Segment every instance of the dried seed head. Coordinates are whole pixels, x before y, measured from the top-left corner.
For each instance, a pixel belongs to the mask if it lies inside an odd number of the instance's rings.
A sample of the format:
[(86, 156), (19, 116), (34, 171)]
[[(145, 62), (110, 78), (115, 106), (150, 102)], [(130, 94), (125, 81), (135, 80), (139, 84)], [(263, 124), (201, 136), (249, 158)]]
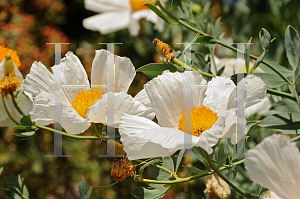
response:
[(115, 158), (115, 159), (112, 163), (110, 167), (111, 169), (111, 175), (117, 183), (119, 180), (120, 182), (124, 180), (128, 177), (132, 175), (133, 171), (133, 167), (130, 160), (126, 157), (128, 156), (124, 156), (120, 158)]
[(156, 49), (158, 53), (159, 54), (167, 59), (168, 62), (171, 62), (175, 57), (173, 49), (167, 44), (163, 42), (158, 39), (154, 39), (153, 42), (152, 42), (155, 47), (156, 45)]
[(216, 174), (211, 174), (213, 175), (206, 176), (205, 179), (206, 188), (203, 192), (209, 194), (209, 199), (218, 199), (216, 198), (224, 199), (228, 197), (231, 193), (229, 185), (222, 179)]

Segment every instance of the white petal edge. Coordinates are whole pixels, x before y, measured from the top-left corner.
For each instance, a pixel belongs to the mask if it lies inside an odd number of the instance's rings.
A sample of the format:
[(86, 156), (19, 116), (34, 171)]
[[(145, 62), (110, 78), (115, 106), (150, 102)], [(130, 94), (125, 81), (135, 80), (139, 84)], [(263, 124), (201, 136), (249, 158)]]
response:
[(40, 90), (44, 91), (48, 93), (54, 94), (54, 80), (53, 76), (48, 70), (41, 62), (37, 62), (35, 61), (32, 65), (30, 71), (30, 72), (26, 77), (25, 81), (24, 82), (25, 91), (26, 91), (36, 96), (40, 93)]
[(89, 128), (90, 124), (90, 123), (87, 122), (81, 117), (78, 114), (73, 108), (68, 105), (64, 103), (62, 103), (61, 115), (58, 118), (60, 117), (60, 121), (56, 121), (55, 108), (54, 96), (50, 94), (45, 92), (41, 92), (39, 95), (34, 98), (34, 104), (33, 109), (30, 113), (32, 120), (42, 125), (47, 125), (51, 123), (57, 122), (60, 123), (67, 133), (72, 134), (79, 134), (83, 132)]
[[(181, 116), (185, 109), (185, 97), (189, 98), (190, 103), (188, 108), (193, 107), (200, 107), (202, 103), (204, 96), (205, 89), (196, 87), (196, 85), (206, 84), (206, 82), (203, 78), (199, 73), (195, 71), (191, 71), (183, 73), (175, 72), (177, 73), (172, 73), (168, 71), (164, 71), (163, 74), (153, 79), (147, 83), (144, 87), (150, 100), (154, 110), (160, 126), (163, 127), (178, 128), (178, 122)], [(192, 89), (192, 92), (188, 91), (192, 96), (188, 94), (185, 96), (185, 85), (191, 89)], [(189, 74), (186, 76), (190, 78), (185, 78), (185, 74)]]
[(111, 12), (123, 10), (128, 10), (130, 9), (130, 5), (128, 0), (127, 1), (113, 0), (106, 1), (100, 0), (86, 0), (84, 1), (85, 5), (85, 9), (92, 11), (101, 13), (102, 12)]
[[(114, 83), (115, 83), (115, 92), (119, 92), (124, 91), (126, 94), (136, 74), (135, 69), (132, 63), (129, 58), (126, 57), (114, 56), (115, 66), (115, 77), (114, 81), (116, 82), (106, 82), (107, 70), (107, 57), (113, 56), (112, 55), (109, 51), (105, 50), (97, 50), (96, 53), (92, 66), (92, 71), (91, 78), (92, 86), (95, 85), (104, 85), (104, 86), (109, 83), (113, 84)], [(106, 93), (106, 88), (103, 87), (99, 89), (101, 93)]]
[(245, 166), (249, 174), (250, 179), (255, 182), (269, 189), (275, 193), (275, 194), (284, 199), (299, 198), (300, 196), (300, 191), (299, 187), (300, 179), (300, 156), (298, 148), (297, 149), (296, 144), (291, 142), (289, 137), (284, 135), (274, 134), (266, 138), (259, 144), (254, 148), (247, 151), (246, 155)]
[[(54, 79), (55, 79), (56, 83), (60, 83), (61, 84), (57, 86), (63, 85), (62, 90), (67, 98), (69, 102), (72, 102), (75, 98), (77, 94), (83, 90), (89, 89), (91, 87), (90, 86), (87, 75), (84, 68), (79, 59), (76, 55), (73, 54), (73, 52), (69, 51), (61, 61), (61, 63), (52, 67)], [(85, 86), (85, 88), (79, 87), (81, 88), (72, 88), (68, 87), (68, 85), (73, 86)]]
[[(145, 90), (146, 89), (142, 89), (134, 98), (134, 100), (141, 102), (148, 110), (147, 112), (149, 112), (146, 114), (149, 114), (149, 118), (148, 116), (147, 118), (152, 120), (155, 117), (155, 113), (150, 100)], [(150, 118), (152, 117), (152, 119)]]
[(237, 88), (233, 90), (229, 98), (227, 107), (228, 109), (235, 108), (236, 106), (237, 101), (244, 101), (245, 99), (246, 105), (245, 103), (245, 108), (247, 108), (251, 106), (260, 102), (266, 95), (266, 87), (265, 83), (261, 80), (261, 78), (254, 75), (247, 75), (247, 77), (246, 77), (238, 83)]
[(229, 78), (223, 77), (216, 77), (212, 79), (212, 80), (208, 82), (207, 87), (205, 94), (206, 95), (203, 101), (203, 105), (220, 115), (225, 111), (226, 111), (229, 97), (232, 92), (235, 88), (235, 84)]
[[(94, 105), (89, 108), (86, 117), (86, 121), (96, 123), (102, 123), (106, 124), (107, 116), (107, 112), (111, 111), (115, 113), (114, 124), (114, 125), (118, 129), (121, 116), (125, 113), (132, 115), (135, 115), (148, 118), (153, 120), (153, 114), (149, 113), (148, 114), (148, 109), (140, 102), (135, 100), (129, 95), (123, 92), (118, 93), (114, 93), (110, 92), (109, 93), (102, 95), (100, 99), (96, 101), (95, 101)], [(113, 107), (108, 107), (107, 104), (107, 97), (110, 93), (114, 95), (114, 102)]]
[(127, 28), (130, 22), (130, 13), (129, 9), (124, 11), (118, 12), (110, 12), (94, 15), (96, 16), (89, 17), (84, 19), (82, 23), (83, 23), (84, 28), (95, 31), (99, 31), (103, 35), (118, 31)]

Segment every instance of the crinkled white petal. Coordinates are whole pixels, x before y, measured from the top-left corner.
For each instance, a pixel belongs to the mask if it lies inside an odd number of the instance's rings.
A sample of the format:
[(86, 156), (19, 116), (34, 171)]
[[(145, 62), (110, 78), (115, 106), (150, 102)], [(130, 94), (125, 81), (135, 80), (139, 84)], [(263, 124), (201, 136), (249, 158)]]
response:
[(284, 199), (300, 198), (300, 191), (299, 187), (300, 179), (300, 156), (298, 148), (296, 147), (296, 143), (291, 143), (288, 136), (274, 134), (271, 136), (266, 138), (259, 144), (254, 148), (246, 152), (245, 166), (249, 174), (250, 179), (255, 182), (269, 189), (275, 193), (275, 194)]
[[(90, 87), (87, 75), (84, 68), (79, 59), (76, 55), (73, 54), (73, 52), (69, 51), (61, 61), (61, 63), (52, 67), (53, 73), (54, 78), (56, 83), (60, 83), (61, 84), (57, 86), (64, 85), (64, 86), (65, 87), (61, 86), (63, 91), (69, 102), (72, 102), (80, 91), (87, 89), (91, 88)], [(67, 86), (87, 86), (84, 88), (71, 88)]]
[(86, 0), (84, 1), (85, 5), (85, 9), (92, 11), (101, 13), (102, 12), (116, 12), (120, 11), (129, 10), (130, 8), (130, 4), (128, 0), (121, 0), (123, 1), (117, 0)]
[(244, 122), (245, 120), (243, 116), (242, 117), (241, 112), (236, 112), (236, 109), (231, 109), (229, 110), (228, 110), (223, 113), (223, 117), (225, 118), (225, 127), (223, 130), (223, 132), (221, 138), (231, 138), (231, 142), (232, 144), (236, 144), (246, 135), (247, 131), (247, 129)]
[[(119, 92), (124, 91), (126, 94), (136, 74), (135, 69), (132, 63), (129, 58), (126, 57), (114, 56), (115, 64), (115, 92)], [(107, 57), (112, 54), (108, 51), (106, 50), (97, 50), (96, 53), (95, 58), (92, 65), (92, 71), (91, 78), (92, 86), (95, 85), (105, 85), (111, 82), (106, 82), (107, 70)], [(100, 92), (102, 93), (106, 93), (106, 88), (102, 87), (104, 88), (100, 88)], [(113, 64), (112, 66), (109, 67), (113, 67)]]
[(121, 140), (123, 144), (125, 150), (130, 160), (136, 159), (147, 158), (161, 156), (170, 156), (178, 150), (185, 148), (185, 147), (190, 148), (194, 146), (199, 146), (206, 150), (209, 154), (213, 151), (212, 147), (217, 143), (222, 133), (222, 130), (224, 126), (224, 118), (219, 119), (216, 123), (212, 128), (208, 130), (203, 132), (200, 137), (196, 137), (189, 134), (183, 132), (177, 129), (165, 127), (160, 127), (155, 123), (145, 118), (124, 114), (121, 118), (119, 131), (121, 136)]
[(204, 99), (203, 104), (210, 109), (220, 115), (227, 109), (227, 105), (229, 97), (232, 92), (235, 88), (235, 84), (229, 78), (223, 77), (215, 77), (215, 78), (208, 82), (207, 87), (205, 94), (206, 95)]
[[(55, 113), (55, 107), (54, 96), (51, 94), (44, 92), (42, 92), (34, 98), (34, 104), (32, 112), (30, 112), (30, 117), (31, 115), (32, 120), (40, 124), (45, 125), (56, 122), (60, 123), (67, 133), (72, 134), (79, 134), (83, 132), (90, 127), (90, 123), (87, 122), (80, 116), (78, 114), (73, 108), (68, 105), (62, 102), (61, 115), (56, 115), (59, 113)], [(61, 120), (56, 121), (58, 117)]]
[(125, 11), (115, 12), (110, 12), (94, 15), (96, 16), (89, 17), (83, 20), (83, 24), (84, 28), (95, 31), (99, 31), (103, 35), (118, 31), (127, 28), (130, 22), (130, 10), (123, 10)]
[(257, 113), (258, 114), (264, 116), (268, 116), (269, 114), (269, 109), (270, 109), (272, 105), (270, 101), (268, 96), (264, 97), (262, 101), (249, 107), (245, 109), (245, 116), (246, 118), (253, 114)]
[[(203, 78), (198, 72), (194, 71), (187, 71), (184, 73), (175, 72), (177, 73), (172, 73), (168, 71), (164, 71), (163, 74), (153, 79), (147, 83), (144, 87), (150, 100), (153, 107), (160, 126), (165, 127), (177, 128), (179, 120), (181, 116), (185, 109), (185, 96), (191, 103), (188, 108), (195, 107), (201, 107), (204, 96), (205, 91), (205, 87), (198, 87), (195, 85), (204, 85), (207, 83)], [(185, 85), (190, 90), (185, 91)], [(185, 73), (186, 75), (187, 78), (185, 78)]]
[[(89, 108), (86, 116), (86, 120), (90, 122), (97, 123), (107, 123), (106, 119), (107, 113), (108, 112), (110, 111), (115, 113), (115, 120), (114, 118), (115, 127), (119, 126), (120, 119), (124, 112), (125, 113), (132, 115), (137, 115), (143, 117), (150, 118), (148, 119), (153, 119), (153, 114), (149, 113), (148, 114), (148, 109), (140, 102), (135, 100), (129, 95), (123, 92), (117, 93), (108, 92), (110, 93), (102, 95), (100, 99), (96, 101), (95, 101), (94, 105)], [(114, 102), (113, 107), (108, 107), (107, 104), (107, 98), (108, 94), (113, 94), (114, 96)]]
[(245, 100), (245, 108), (247, 108), (251, 106), (260, 102), (266, 95), (266, 87), (265, 83), (261, 80), (261, 78), (254, 75), (247, 75), (247, 77), (240, 81), (237, 86), (237, 89), (234, 89), (229, 98), (227, 107), (228, 109), (235, 108), (236, 106), (236, 102)]
[[(121, 141), (123, 145), (129, 159), (131, 160), (147, 158), (151, 157), (164, 156), (169, 156), (178, 150), (176, 147), (180, 141), (179, 139), (183, 139), (184, 133), (176, 129), (159, 127), (156, 123), (148, 119), (136, 116), (124, 114), (121, 119), (120, 124), (119, 132), (121, 136)], [(165, 141), (163, 145), (161, 145), (161, 141)]]
[[(149, 98), (145, 90), (146, 89), (142, 89), (134, 98), (134, 100), (141, 102), (148, 110), (149, 117), (148, 117), (150, 120), (152, 116), (153, 117), (152, 120), (155, 116), (155, 113)], [(150, 115), (151, 113), (151, 116)]]
[(40, 90), (44, 91), (48, 93), (54, 94), (54, 80), (53, 76), (48, 70), (41, 62), (37, 62), (35, 61), (31, 67), (30, 72), (26, 77), (25, 81), (24, 82), (25, 91), (26, 91), (36, 96), (40, 93)]

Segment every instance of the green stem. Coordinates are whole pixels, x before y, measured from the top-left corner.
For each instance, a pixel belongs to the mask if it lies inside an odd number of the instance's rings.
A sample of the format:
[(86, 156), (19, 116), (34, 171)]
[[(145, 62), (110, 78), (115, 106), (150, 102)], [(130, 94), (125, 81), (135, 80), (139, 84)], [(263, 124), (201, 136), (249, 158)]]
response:
[[(188, 70), (198, 71), (201, 75), (212, 78), (213, 77), (215, 77), (215, 75), (198, 70), (195, 69), (190, 67), (190, 66), (185, 65), (184, 63), (176, 58), (175, 57), (172, 61), (173, 63), (178, 65), (182, 67), (178, 68), (181, 69), (186, 68)], [(292, 100), (297, 102), (296, 98), (292, 95), (292, 94), (280, 91), (275, 90), (270, 88), (267, 88), (267, 93), (283, 97), (288, 98)]]
[(119, 182), (114, 182), (114, 183), (104, 186), (93, 186), (93, 188), (107, 188), (111, 187)]
[(7, 188), (1, 188), (0, 186), (0, 191), (6, 191), (10, 192), (11, 190)]
[(21, 115), (25, 115), (22, 110), (21, 110), (16, 102), (14, 95), (12, 90), (10, 90), (10, 96), (11, 94), (13, 104), (17, 110)]
[(8, 116), (15, 124), (19, 125), (21, 124), (17, 122), (10, 114), (7, 108), (6, 102), (3, 95), (1, 95), (2, 97), (3, 104), (6, 112)]
[(209, 46), (209, 50), (212, 56), (212, 60), (214, 65), (214, 68), (217, 75), (218, 69), (217, 71), (217, 66), (214, 58), (214, 54), (211, 48)]
[(267, 93), (283, 97), (288, 98), (292, 100), (297, 102), (296, 98), (292, 94), (276, 90), (268, 88), (267, 89)]
[[(140, 179), (139, 181), (147, 183), (165, 184), (174, 184), (186, 182), (194, 180), (205, 176), (210, 175), (215, 173), (215, 171), (211, 171), (209, 172), (200, 174), (184, 178), (179, 178), (175, 180), (169, 181), (149, 180), (151, 179)], [(222, 171), (228, 169), (232, 167), (232, 165), (227, 165), (222, 167), (218, 170)], [(238, 161), (233, 164), (238, 165), (244, 163), (245, 159)]]
[[(156, 1), (157, 5), (161, 8), (161, 10), (171, 17), (173, 19), (183, 26), (195, 32), (200, 34), (200, 36), (211, 36), (193, 27), (176, 17), (166, 9), (165, 9), (159, 1)], [(280, 71), (269, 63), (263, 60), (262, 59), (262, 63), (263, 63), (266, 65), (276, 73), (289, 84), (293, 85), (292, 84)], [(220, 41), (215, 38), (218, 42), (218, 44), (232, 50), (236, 52), (239, 52), (244, 54), (244, 52), (234, 47), (224, 43)], [(250, 54), (250, 58), (257, 60), (259, 58), (255, 56)]]
[(221, 171), (217, 169), (210, 158), (206, 151), (204, 151), (204, 152), (206, 159), (208, 162), (210, 166), (213, 170), (213, 172), (214, 170), (216, 174), (217, 173), (220, 178), (221, 178), (230, 186), (240, 194), (246, 198), (251, 198), (249, 197), (242, 191), (238, 188), (230, 181), (220, 172)]
[[(157, 165), (152, 162), (150, 165), (156, 167), (165, 171), (171, 174), (171, 177), (172, 175), (175, 179), (179, 179), (179, 177), (174, 173), (176, 172), (173, 172), (167, 169), (166, 168), (159, 165)], [(140, 160), (139, 160), (135, 160), (139, 162), (145, 162)], [(159, 160), (160, 162), (160, 159)]]
[(208, 77), (215, 77), (215, 75), (208, 73), (198, 70), (195, 69), (187, 65), (183, 62), (179, 60), (176, 58), (175, 57), (172, 61), (173, 63), (178, 65), (181, 66), (179, 69), (186, 68), (188, 70), (197, 71), (202, 75)]
[(97, 136), (101, 143), (102, 139), (102, 129), (100, 133), (99, 131), (99, 129), (96, 124), (96, 123), (92, 123), (92, 126), (94, 130), (95, 135)]
[(38, 128), (46, 130), (52, 132), (60, 134), (70, 138), (76, 139), (89, 140), (95, 140), (99, 138), (95, 136), (80, 136), (69, 134), (68, 133), (56, 130), (49, 127), (48, 127), (35, 123), (34, 127), (35, 126), (38, 127)]

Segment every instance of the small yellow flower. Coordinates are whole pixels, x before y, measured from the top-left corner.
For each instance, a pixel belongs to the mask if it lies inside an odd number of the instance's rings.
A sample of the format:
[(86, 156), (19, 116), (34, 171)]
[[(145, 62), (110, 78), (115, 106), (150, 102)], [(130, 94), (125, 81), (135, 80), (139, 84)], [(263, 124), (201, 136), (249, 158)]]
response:
[(1, 72), (2, 74), (1, 73), (0, 86), (0, 92), (5, 98), (11, 92), (9, 91), (15, 92), (19, 87), (21, 83), (19, 76), (16, 73), (14, 62), (14, 60), (12, 59), (19, 60), (15, 52), (9, 49), (5, 51), (3, 49), (3, 47), (0, 47), (1, 51), (3, 52), (10, 52), (14, 55), (8, 54), (5, 55), (4, 66)]

